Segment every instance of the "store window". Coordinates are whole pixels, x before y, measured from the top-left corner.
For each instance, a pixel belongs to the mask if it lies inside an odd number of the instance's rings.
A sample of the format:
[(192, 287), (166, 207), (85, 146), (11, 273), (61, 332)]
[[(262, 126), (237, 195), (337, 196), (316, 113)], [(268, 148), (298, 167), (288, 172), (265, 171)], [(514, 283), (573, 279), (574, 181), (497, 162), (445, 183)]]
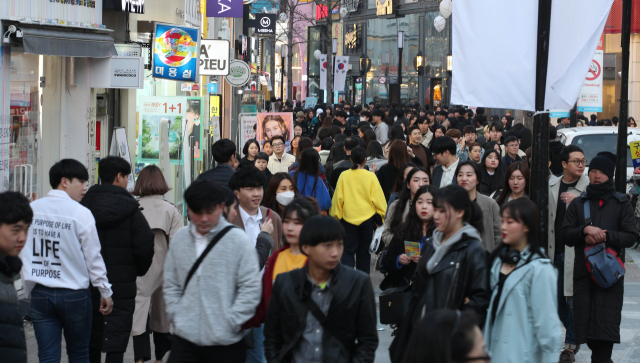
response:
[(10, 131), (9, 164), (10, 169), (9, 190), (22, 192), (33, 200), (41, 197), (37, 187), (39, 185), (38, 162), (39, 145), (40, 141), (39, 134), (40, 107), (39, 84), (39, 65), (41, 61), (40, 55), (24, 54), (22, 49), (13, 49), (11, 56), (10, 103), (10, 117), (11, 127)]

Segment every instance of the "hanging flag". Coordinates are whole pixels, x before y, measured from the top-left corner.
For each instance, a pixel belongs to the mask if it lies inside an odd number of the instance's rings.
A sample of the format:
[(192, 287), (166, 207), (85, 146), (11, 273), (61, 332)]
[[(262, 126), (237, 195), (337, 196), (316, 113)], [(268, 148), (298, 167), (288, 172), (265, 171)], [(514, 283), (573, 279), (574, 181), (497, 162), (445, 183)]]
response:
[[(480, 105), (487, 107), (535, 110), (536, 62), (537, 44), (538, 0), (521, 0), (516, 2), (508, 0), (457, 0), (452, 2), (452, 70), (453, 74), (451, 104)], [(613, 0), (593, 0), (585, 7), (582, 0), (565, 0), (552, 2), (547, 81), (546, 81), (545, 109), (571, 109), (577, 100), (608, 16)], [(485, 18), (518, 19), (517, 21), (498, 22), (487, 28)], [(509, 47), (508, 55), (502, 52), (486, 52), (486, 49), (504, 49), (506, 43)]]
[(344, 91), (345, 87), (346, 75), (348, 71), (349, 56), (336, 56), (335, 68), (334, 73), (334, 91)]
[(326, 90), (327, 77), (327, 55), (322, 53), (319, 59), (320, 65), (320, 84), (319, 88), (323, 90)]

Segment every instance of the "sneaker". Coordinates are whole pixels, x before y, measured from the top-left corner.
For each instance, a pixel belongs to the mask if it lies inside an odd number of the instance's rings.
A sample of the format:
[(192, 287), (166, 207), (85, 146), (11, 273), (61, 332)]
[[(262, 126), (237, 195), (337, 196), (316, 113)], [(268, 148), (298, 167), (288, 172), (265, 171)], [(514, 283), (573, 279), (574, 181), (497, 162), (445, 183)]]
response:
[(559, 363), (571, 363), (575, 362), (575, 354), (573, 351), (566, 349), (561, 352), (559, 360)]

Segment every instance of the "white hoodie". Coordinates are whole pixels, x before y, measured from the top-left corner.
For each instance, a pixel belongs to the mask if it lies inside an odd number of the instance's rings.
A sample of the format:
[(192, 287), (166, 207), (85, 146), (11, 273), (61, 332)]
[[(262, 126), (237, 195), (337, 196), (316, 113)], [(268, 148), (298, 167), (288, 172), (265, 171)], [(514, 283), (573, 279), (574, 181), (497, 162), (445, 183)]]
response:
[(34, 214), (25, 246), (19, 255), (23, 263), (21, 275), (27, 297), (29, 296), (36, 283), (51, 288), (64, 288), (74, 290), (85, 289), (89, 287), (89, 281), (98, 288), (102, 297), (106, 298), (112, 295), (111, 285), (108, 281), (104, 262), (101, 253), (101, 247), (93, 215), (89, 210), (77, 202), (71, 199), (65, 191), (57, 190), (51, 190), (47, 196), (35, 201), (30, 204)]

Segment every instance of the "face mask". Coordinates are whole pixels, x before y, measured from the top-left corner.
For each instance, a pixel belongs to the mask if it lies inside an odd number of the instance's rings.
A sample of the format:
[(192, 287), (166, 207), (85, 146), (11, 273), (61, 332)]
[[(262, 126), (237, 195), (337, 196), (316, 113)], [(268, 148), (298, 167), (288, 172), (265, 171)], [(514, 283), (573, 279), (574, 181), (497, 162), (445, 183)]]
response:
[(287, 206), (293, 200), (295, 196), (294, 192), (290, 191), (285, 192), (276, 194), (276, 199), (278, 203), (284, 206)]

